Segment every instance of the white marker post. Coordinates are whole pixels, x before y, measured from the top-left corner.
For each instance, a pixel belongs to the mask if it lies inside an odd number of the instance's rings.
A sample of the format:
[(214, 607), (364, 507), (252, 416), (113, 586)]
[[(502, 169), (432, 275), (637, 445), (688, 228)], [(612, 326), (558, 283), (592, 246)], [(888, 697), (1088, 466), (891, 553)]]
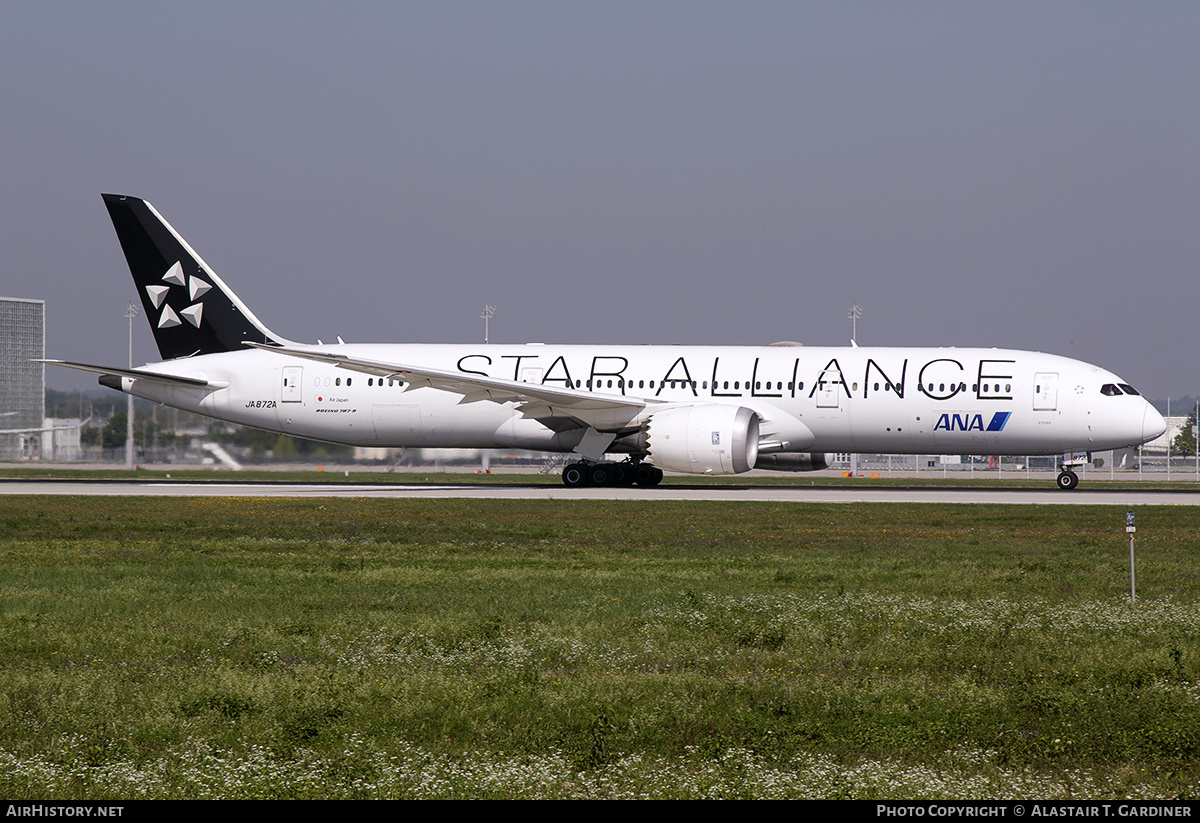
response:
[(1127, 511), (1125, 515), (1126, 531), (1129, 536), (1130, 564), (1131, 596), (1131, 605), (1135, 604), (1136, 598), (1135, 573), (1134, 560), (1134, 534), (1136, 530), (1135, 523), (1135, 515), (1133, 511)]

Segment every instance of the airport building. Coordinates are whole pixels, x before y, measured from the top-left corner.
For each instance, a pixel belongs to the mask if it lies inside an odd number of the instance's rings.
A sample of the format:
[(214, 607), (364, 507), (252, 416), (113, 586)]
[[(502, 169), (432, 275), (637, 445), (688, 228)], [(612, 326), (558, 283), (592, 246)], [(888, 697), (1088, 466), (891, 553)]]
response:
[(31, 361), (44, 357), (44, 323), (45, 305), (43, 300), (11, 298), (0, 298), (0, 433), (0, 460), (33, 460), (41, 456), (45, 390), (44, 365)]

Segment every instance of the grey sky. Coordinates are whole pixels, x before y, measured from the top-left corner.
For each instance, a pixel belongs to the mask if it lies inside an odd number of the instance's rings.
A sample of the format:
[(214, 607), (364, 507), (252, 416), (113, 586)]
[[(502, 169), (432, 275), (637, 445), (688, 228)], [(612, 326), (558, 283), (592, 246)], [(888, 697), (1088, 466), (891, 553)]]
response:
[[(297, 340), (446, 342), (482, 340), (481, 306), (497, 304), (492, 342), (755, 344), (790, 338), (812, 345), (845, 345), (852, 300), (866, 308), (858, 333), (862, 345), (983, 345), (1052, 351), (1104, 365), (1157, 398), (1198, 392), (1200, 371), (1192, 350), (1200, 232), (1200, 3), (1103, 3), (620, 3), (104, 3), (10, 2), (0, 5), (0, 144), (4, 147), (0, 295), (47, 299), (47, 356), (121, 365), (126, 359), (125, 305), (136, 296), (99, 193), (145, 196), (273, 330)], [(135, 326), (135, 361), (157, 359), (144, 317)], [(94, 386), (89, 377), (50, 369), (51, 387)]]

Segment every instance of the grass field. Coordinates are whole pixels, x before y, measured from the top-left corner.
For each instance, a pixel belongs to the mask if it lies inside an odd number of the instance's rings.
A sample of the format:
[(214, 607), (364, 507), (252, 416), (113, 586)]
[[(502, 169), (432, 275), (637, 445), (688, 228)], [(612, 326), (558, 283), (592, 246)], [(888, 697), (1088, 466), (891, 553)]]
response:
[(263, 797), (1196, 797), (1200, 789), (1200, 513), (1193, 506), (1138, 510), (1138, 605), (1130, 607), (1124, 509), (1093, 507), (822, 505), (745, 503), (0, 497), (0, 795), (12, 798)]

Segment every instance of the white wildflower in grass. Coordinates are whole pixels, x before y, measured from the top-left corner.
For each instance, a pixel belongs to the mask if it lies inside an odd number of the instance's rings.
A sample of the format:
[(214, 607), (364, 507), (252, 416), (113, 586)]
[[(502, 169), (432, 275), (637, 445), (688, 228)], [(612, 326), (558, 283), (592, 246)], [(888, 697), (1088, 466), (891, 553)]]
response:
[(866, 593), (802, 596), (792, 595), (708, 596), (703, 600), (703, 612), (686, 603), (659, 606), (648, 613), (648, 619), (699, 629), (709, 629), (722, 624), (749, 625), (757, 621), (767, 621), (810, 635), (833, 629), (849, 630), (867, 625), (945, 634), (972, 633), (1000, 628), (1009, 631), (1039, 631), (1066, 637), (1089, 632), (1151, 634), (1200, 634), (1200, 609), (1195, 605), (1167, 601), (1143, 602), (1133, 609), (1126, 601), (1055, 604), (1037, 600), (1014, 601), (998, 598), (964, 601)]
[[(19, 758), (0, 750), (0, 769), (9, 796), (66, 796), (100, 798), (508, 798), (645, 799), (649, 798), (860, 799), (980, 799), (1014, 797), (1126, 797), (1119, 779), (1082, 770), (1049, 773), (988, 767), (986, 753), (955, 752), (962, 768), (938, 768), (881, 760), (865, 760), (848, 766), (822, 755), (799, 756), (785, 765), (772, 764), (746, 750), (732, 749), (714, 758), (693, 750), (675, 758), (628, 755), (600, 768), (580, 772), (562, 752), (514, 757), (488, 751), (454, 757), (436, 755), (402, 743), (387, 750), (376, 748), (356, 734), (351, 736), (339, 758), (320, 757), (303, 749), (284, 759), (257, 745), (236, 753), (218, 751), (202, 741), (189, 741), (155, 761), (139, 764), (113, 760), (97, 768), (45, 757)], [(1165, 786), (1157, 793), (1143, 783), (1135, 796), (1141, 799), (1171, 796)]]

